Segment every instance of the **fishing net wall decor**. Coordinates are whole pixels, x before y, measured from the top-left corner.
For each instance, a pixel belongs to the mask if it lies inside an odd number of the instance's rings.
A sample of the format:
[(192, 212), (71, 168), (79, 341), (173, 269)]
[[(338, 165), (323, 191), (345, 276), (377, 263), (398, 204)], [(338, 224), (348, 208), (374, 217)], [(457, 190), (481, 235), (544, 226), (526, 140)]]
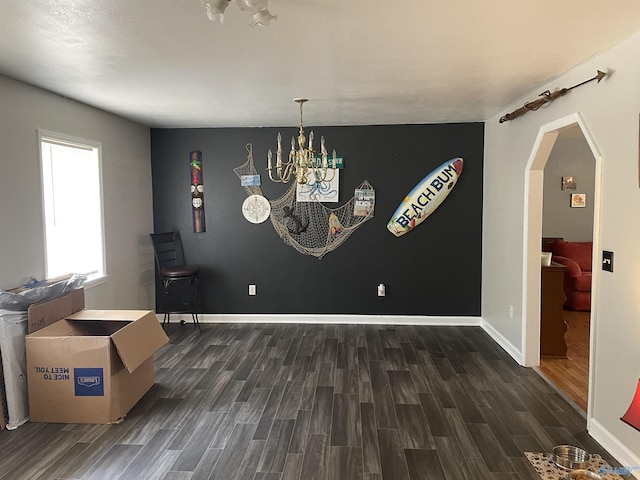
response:
[[(336, 208), (330, 208), (318, 201), (304, 202), (296, 202), (296, 183), (295, 179), (282, 197), (269, 201), (271, 208), (270, 219), (277, 233), (284, 243), (294, 248), (302, 254), (314, 256), (320, 259), (326, 254), (342, 245), (358, 227), (373, 217), (373, 204), (364, 214), (354, 215), (355, 196), (343, 205)], [(252, 154), (252, 144), (246, 146), (248, 152), (247, 161), (241, 166), (234, 168), (234, 172), (240, 178), (244, 175), (257, 175)], [(261, 186), (244, 186), (248, 195), (263, 195)], [(374, 191), (372, 186), (365, 179), (357, 189)]]

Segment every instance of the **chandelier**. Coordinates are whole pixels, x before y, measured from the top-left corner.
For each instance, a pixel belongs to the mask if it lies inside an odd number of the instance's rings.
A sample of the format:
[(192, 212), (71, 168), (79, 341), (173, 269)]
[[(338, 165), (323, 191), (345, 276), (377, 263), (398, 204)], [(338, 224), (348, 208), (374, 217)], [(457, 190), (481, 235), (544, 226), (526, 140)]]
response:
[[(249, 24), (252, 26), (268, 26), (272, 20), (276, 20), (277, 16), (270, 13), (267, 8), (268, 0), (236, 0), (238, 7), (245, 12), (253, 16), (253, 22)], [(232, 0), (201, 0), (202, 5), (206, 7), (207, 17), (212, 21), (224, 22), (224, 11)]]
[(291, 149), (287, 163), (282, 161), (282, 153), (281, 136), (278, 131), (275, 171), (276, 179), (273, 175), (272, 150), (268, 151), (267, 157), (269, 178), (276, 183), (287, 183), (293, 174), (299, 184), (306, 184), (311, 173), (315, 182), (331, 181), (335, 173), (337, 159), (335, 148), (332, 153), (331, 167), (329, 169), (329, 162), (324, 137), (321, 137), (320, 146), (320, 153), (317, 157), (313, 147), (314, 132), (310, 131), (308, 149), (306, 145), (306, 138), (304, 132), (302, 114), (303, 104), (309, 100), (298, 98), (293, 100), (300, 105), (300, 120), (297, 149), (296, 149), (294, 137), (291, 138)]

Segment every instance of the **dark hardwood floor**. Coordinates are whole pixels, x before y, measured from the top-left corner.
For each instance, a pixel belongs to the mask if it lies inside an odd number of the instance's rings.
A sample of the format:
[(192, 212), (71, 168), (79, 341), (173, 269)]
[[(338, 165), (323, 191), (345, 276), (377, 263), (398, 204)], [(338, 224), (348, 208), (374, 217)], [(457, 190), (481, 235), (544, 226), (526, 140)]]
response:
[(539, 479), (522, 453), (526, 451), (549, 452), (556, 444), (573, 444), (602, 455), (611, 465), (618, 465), (586, 432), (584, 418), (532, 370), (520, 367), (478, 327), (447, 327), (257, 324), (253, 325), (203, 325), (201, 334), (191, 326), (171, 325), (171, 342), (156, 354), (156, 384), (120, 425), (70, 425), (29, 423), (12, 432), (0, 431), (0, 479), (97, 479), (344, 480)]

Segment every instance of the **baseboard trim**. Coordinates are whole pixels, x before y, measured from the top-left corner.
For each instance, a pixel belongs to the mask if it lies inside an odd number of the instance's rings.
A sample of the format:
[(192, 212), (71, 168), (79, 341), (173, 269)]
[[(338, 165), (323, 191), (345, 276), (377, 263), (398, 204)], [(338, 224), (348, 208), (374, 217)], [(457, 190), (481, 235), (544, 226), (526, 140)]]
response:
[[(305, 314), (199, 314), (199, 320), (201, 324), (216, 323), (268, 323), (277, 324), (281, 323), (300, 324), (360, 324), (393, 325), (476, 326), (481, 326), (481, 317), (431, 316), (370, 315), (327, 315)], [(175, 314), (171, 316), (171, 323), (183, 320), (188, 323), (193, 322), (190, 314)], [(159, 321), (163, 319), (163, 314), (157, 314)]]
[(521, 366), (524, 366), (524, 360), (521, 351), (512, 344), (499, 332), (490, 324), (483, 319), (482, 318), (480, 325), (487, 334)]
[(588, 421), (587, 430), (591, 436), (617, 460), (618, 460), (623, 467), (628, 467), (634, 478), (640, 479), (640, 458), (630, 450), (596, 420), (592, 418)]
[[(224, 324), (243, 323), (303, 324), (356, 324), (389, 325), (458, 326), (479, 326), (502, 348), (519, 364), (523, 366), (521, 352), (501, 334), (481, 317), (447, 316), (412, 316), (390, 315), (326, 315), (304, 314), (199, 314), (200, 323), (205, 324), (226, 323)], [(192, 319), (189, 314), (175, 314), (171, 316), (173, 322), (184, 321), (191, 324)], [(160, 322), (163, 318), (162, 314), (156, 314)]]

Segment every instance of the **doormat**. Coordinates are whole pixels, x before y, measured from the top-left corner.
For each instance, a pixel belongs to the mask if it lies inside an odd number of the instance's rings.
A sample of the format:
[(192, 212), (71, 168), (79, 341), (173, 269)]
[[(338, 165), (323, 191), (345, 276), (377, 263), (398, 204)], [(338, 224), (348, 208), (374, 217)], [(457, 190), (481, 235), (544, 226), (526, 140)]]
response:
[[(553, 460), (553, 455), (550, 453), (542, 453), (524, 452), (525, 456), (540, 476), (542, 480), (566, 480), (571, 472), (556, 465)], [(612, 467), (598, 454), (592, 454), (586, 468), (587, 469), (602, 476), (606, 480), (625, 480), (631, 478), (630, 476), (621, 476), (615, 473), (616, 468)]]

